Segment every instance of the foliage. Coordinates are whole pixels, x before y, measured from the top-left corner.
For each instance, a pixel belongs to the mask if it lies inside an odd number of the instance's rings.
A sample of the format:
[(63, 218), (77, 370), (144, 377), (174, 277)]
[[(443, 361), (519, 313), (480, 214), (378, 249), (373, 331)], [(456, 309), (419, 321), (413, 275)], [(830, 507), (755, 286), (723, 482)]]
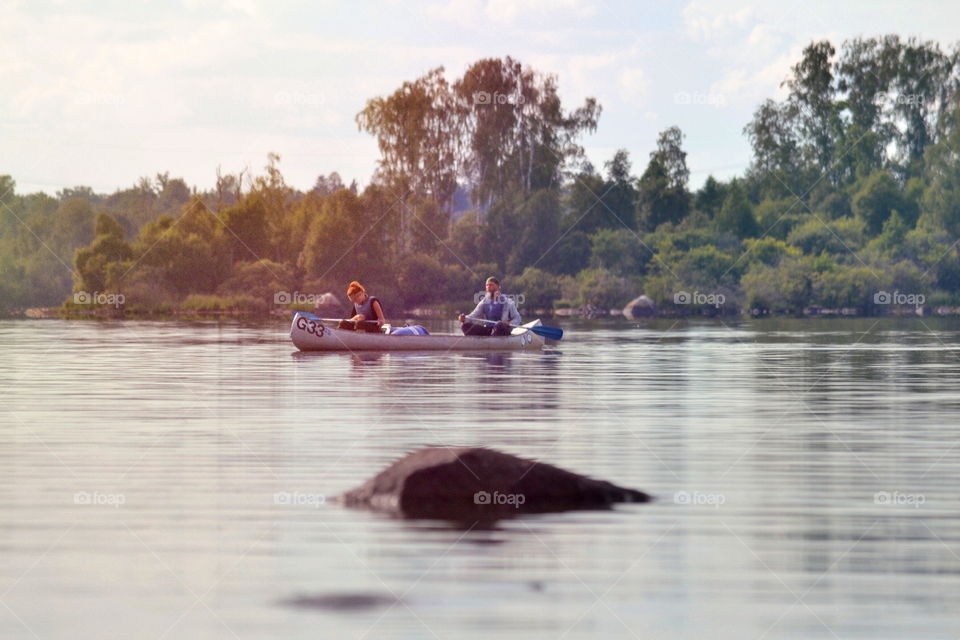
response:
[(906, 218), (906, 223), (912, 227), (916, 220), (915, 209), (907, 200), (894, 179), (887, 171), (877, 171), (866, 178), (852, 200), (852, 208), (855, 215), (863, 220), (872, 235), (879, 234), (884, 225), (893, 212), (899, 212), (901, 219)]
[(737, 181), (731, 184), (722, 206), (715, 218), (715, 224), (718, 231), (731, 233), (737, 237), (744, 238), (756, 235), (757, 231), (757, 226), (752, 207), (743, 188)]
[(635, 232), (625, 229), (603, 229), (592, 235), (591, 266), (606, 269), (620, 276), (636, 276), (644, 273), (651, 255), (650, 251)]
[(689, 171), (686, 164), (686, 154), (681, 147), (683, 135), (678, 127), (671, 127), (659, 134), (657, 145), (657, 149), (650, 154), (650, 161), (639, 181), (639, 198), (638, 202), (639, 218), (644, 228), (651, 231), (668, 222), (679, 223), (690, 211), (690, 196), (687, 190)]
[(129, 308), (268, 309), (280, 291), (342, 291), (350, 280), (361, 280), (391, 309), (469, 300), (487, 275), (505, 276), (506, 292), (524, 293), (527, 308), (590, 304), (616, 309), (642, 292), (667, 307), (678, 290), (722, 293), (731, 302), (778, 312), (799, 313), (805, 306), (850, 307), (878, 313), (872, 295), (881, 289), (924, 293), (928, 300), (960, 300), (960, 112), (957, 69), (960, 47), (944, 52), (937, 43), (890, 35), (842, 42), (814, 41), (804, 48), (784, 83), (785, 97), (761, 103), (744, 129), (754, 157), (744, 174), (721, 181), (711, 176), (692, 194), (683, 131), (673, 126), (660, 132), (638, 177), (627, 149), (617, 149), (598, 171), (585, 159), (581, 139), (597, 126), (602, 107), (591, 97), (572, 107), (562, 104), (557, 77), (508, 57), (477, 60), (455, 79), (438, 67), (366, 103), (356, 118), (358, 127), (376, 138), (381, 157), (368, 186), (346, 185), (338, 172), (320, 175), (305, 193), (285, 183), (277, 154), (269, 154), (261, 173), (216, 174), (215, 187), (202, 192), (164, 171), (106, 195), (80, 184), (50, 195), (18, 193), (14, 178), (0, 175), (0, 313), (72, 300), (71, 291), (123, 292)]
[(864, 244), (865, 230), (865, 224), (862, 219), (854, 218), (844, 218), (832, 221), (825, 220), (820, 215), (810, 214), (803, 223), (792, 230), (787, 239), (788, 243), (800, 249), (808, 255), (817, 255), (824, 253), (839, 255), (846, 255), (856, 251)]
[(446, 273), (443, 266), (434, 256), (413, 254), (403, 258), (398, 266), (397, 273), (401, 303), (407, 308), (439, 301), (445, 298), (446, 288)]
[(762, 263), (754, 264), (741, 280), (747, 307), (769, 310), (775, 312), (799, 314), (811, 301), (813, 279), (815, 272), (810, 259), (783, 258), (776, 266), (770, 266)]
[(635, 296), (636, 287), (627, 279), (617, 276), (606, 269), (586, 269), (576, 275), (577, 301), (580, 305), (590, 305), (608, 310), (621, 308)]
[(267, 306), (263, 300), (255, 296), (246, 295), (226, 296), (191, 294), (184, 299), (179, 305), (181, 309), (195, 311), (211, 311), (262, 312), (266, 310)]

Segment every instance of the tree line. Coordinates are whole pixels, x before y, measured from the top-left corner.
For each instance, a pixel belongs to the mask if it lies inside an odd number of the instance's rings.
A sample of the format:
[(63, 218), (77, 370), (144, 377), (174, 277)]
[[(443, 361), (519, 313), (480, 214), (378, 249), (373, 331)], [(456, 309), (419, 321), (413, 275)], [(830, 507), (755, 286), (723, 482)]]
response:
[(627, 151), (619, 150), (598, 169), (586, 160), (580, 140), (596, 128), (603, 109), (592, 97), (571, 109), (561, 104), (556, 79), (508, 57), (480, 60), (451, 82), (441, 67), (403, 84), (391, 94), (370, 99), (356, 117), (357, 128), (376, 137), (381, 158), (367, 187), (345, 186), (337, 173), (319, 177), (311, 191), (300, 191), (285, 184), (278, 156), (271, 154), (262, 173), (218, 174), (214, 189), (201, 192), (164, 173), (107, 196), (82, 187), (46, 194), (17, 194), (11, 177), (0, 177), (0, 302), (7, 310), (72, 301), (72, 292), (122, 292), (127, 309), (219, 308), (268, 309), (279, 304), (276, 292), (339, 293), (350, 280), (359, 279), (397, 308), (466, 300), (490, 273), (502, 276), (507, 292), (522, 293), (528, 309), (578, 307), (617, 308), (643, 292), (665, 310), (695, 310), (678, 292), (721, 294), (725, 307), (795, 314), (812, 305), (875, 312), (883, 302), (878, 291), (921, 293), (927, 304), (960, 305), (960, 268), (956, 244), (960, 231), (960, 151), (959, 50), (943, 51), (938, 43), (890, 36), (846, 40), (837, 51), (829, 41), (811, 42), (784, 81), (787, 98), (761, 104), (743, 130), (754, 152), (745, 174), (723, 182), (710, 176), (700, 189), (690, 190), (683, 131), (674, 126), (661, 131), (638, 176)]

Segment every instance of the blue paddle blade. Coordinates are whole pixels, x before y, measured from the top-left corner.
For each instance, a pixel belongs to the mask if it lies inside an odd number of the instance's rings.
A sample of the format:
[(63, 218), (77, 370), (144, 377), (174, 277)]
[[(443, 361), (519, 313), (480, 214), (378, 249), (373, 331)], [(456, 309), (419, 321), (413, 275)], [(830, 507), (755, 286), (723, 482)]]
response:
[(559, 328), (540, 325), (530, 328), (532, 332), (545, 338), (557, 341), (561, 340), (563, 336), (563, 330)]

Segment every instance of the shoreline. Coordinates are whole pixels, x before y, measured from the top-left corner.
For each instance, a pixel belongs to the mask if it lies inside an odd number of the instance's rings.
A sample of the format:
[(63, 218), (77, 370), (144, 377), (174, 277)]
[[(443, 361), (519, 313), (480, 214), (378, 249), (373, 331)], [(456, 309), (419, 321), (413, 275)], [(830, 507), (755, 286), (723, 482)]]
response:
[[(708, 318), (719, 317), (780, 318), (812, 318), (955, 317), (960, 316), (960, 307), (943, 305), (939, 306), (902, 306), (885, 308), (883, 313), (867, 313), (857, 308), (839, 308), (835, 309), (812, 306), (805, 308), (802, 314), (762, 310), (724, 309), (706, 308), (695, 310), (659, 309), (647, 315), (630, 317), (625, 315), (621, 309), (586, 309), (566, 308), (549, 311), (537, 310), (531, 315), (542, 318), (609, 319), (624, 318), (630, 320), (642, 320), (662, 318)], [(81, 310), (74, 309), (66, 310), (62, 307), (34, 307), (14, 311), (0, 317), (7, 319), (68, 319), (72, 320), (101, 319), (131, 320), (136, 319), (160, 320), (165, 319), (209, 319), (222, 318), (245, 319), (290, 318), (297, 311), (315, 311), (304, 309), (272, 309), (265, 311), (256, 311), (235, 309), (227, 310), (166, 309), (162, 310), (129, 310), (122, 308), (103, 307)], [(399, 315), (414, 318), (443, 318), (451, 315), (448, 304), (441, 307), (425, 307), (402, 311)]]

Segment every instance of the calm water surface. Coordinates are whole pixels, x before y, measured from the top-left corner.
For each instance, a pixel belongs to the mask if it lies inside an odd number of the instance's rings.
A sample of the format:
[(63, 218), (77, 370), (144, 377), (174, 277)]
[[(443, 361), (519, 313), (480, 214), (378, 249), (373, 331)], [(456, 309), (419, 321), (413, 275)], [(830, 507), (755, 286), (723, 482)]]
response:
[[(568, 337), (552, 351), (498, 355), (298, 355), (286, 337), (287, 325), (9, 321), (0, 323), (0, 635), (4, 638), (839, 638), (957, 638), (960, 634), (960, 446), (960, 322), (933, 319), (869, 320), (563, 323)], [(658, 501), (606, 511), (532, 516), (469, 529), (433, 521), (406, 521), (340, 507), (324, 499), (357, 485), (404, 452), (430, 444), (487, 445), (651, 492)]]

